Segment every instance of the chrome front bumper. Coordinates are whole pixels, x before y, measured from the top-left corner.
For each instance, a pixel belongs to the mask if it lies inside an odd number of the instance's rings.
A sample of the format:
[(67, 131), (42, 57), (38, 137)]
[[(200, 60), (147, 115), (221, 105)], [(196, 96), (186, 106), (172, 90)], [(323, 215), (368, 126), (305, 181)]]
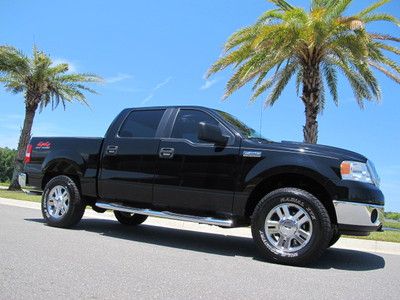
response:
[(26, 187), (27, 175), (24, 173), (19, 173), (18, 178), (18, 182), (21, 188)]
[(362, 227), (374, 228), (379, 229), (383, 223), (384, 219), (384, 207), (379, 205), (375, 205), (359, 203), (342, 201), (333, 201), (334, 206), (336, 213), (338, 225)]

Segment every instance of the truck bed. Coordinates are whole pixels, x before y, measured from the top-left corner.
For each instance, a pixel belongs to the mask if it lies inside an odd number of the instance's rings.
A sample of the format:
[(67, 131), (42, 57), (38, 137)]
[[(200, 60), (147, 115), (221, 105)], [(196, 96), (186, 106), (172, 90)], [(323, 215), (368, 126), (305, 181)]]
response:
[(86, 195), (96, 197), (97, 193), (96, 182), (98, 166), (103, 139), (100, 137), (33, 137), (30, 142), (31, 149), (30, 163), (26, 165), (26, 170), (29, 176), (26, 180), (27, 186), (43, 187), (46, 183), (46, 178), (43, 178), (43, 174), (56, 174), (62, 171), (65, 172), (65, 168), (64, 164), (71, 163), (76, 170), (71, 170), (71, 173), (79, 174), (82, 188), (82, 193)]

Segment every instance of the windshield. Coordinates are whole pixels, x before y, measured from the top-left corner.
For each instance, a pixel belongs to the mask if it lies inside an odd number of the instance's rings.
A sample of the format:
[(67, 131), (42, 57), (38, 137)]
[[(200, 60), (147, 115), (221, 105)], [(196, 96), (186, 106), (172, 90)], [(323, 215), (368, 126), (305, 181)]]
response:
[(262, 134), (258, 132), (233, 116), (228, 113), (219, 110), (215, 110), (224, 120), (228, 122), (244, 137), (250, 139), (258, 139), (269, 140), (261, 135)]

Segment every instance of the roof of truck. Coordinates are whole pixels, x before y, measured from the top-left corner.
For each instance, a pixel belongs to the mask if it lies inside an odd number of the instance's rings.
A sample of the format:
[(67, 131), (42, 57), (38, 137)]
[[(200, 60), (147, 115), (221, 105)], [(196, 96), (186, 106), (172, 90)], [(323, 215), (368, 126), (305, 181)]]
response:
[(137, 107), (133, 107), (129, 109), (160, 109), (177, 108), (199, 108), (211, 110), (215, 110), (213, 108), (205, 107), (206, 106), (188, 105), (174, 105), (170, 106), (155, 106)]

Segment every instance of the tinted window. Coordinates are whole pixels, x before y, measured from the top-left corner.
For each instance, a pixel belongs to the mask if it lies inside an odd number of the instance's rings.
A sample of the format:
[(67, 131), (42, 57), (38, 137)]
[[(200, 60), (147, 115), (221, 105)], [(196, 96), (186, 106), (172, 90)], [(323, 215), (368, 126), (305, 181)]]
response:
[(225, 112), (217, 110), (215, 110), (222, 118), (233, 126), (243, 137), (251, 139), (251, 138), (262, 139), (270, 141), (264, 137), (259, 133), (255, 130), (239, 120), (233, 116)]
[(220, 125), (219, 122), (212, 117), (208, 114), (201, 111), (195, 110), (180, 110), (177, 116), (172, 133), (172, 138), (180, 138), (189, 140), (195, 143), (206, 143), (198, 139), (198, 128), (200, 122), (204, 122), (215, 125)]
[(120, 130), (119, 135), (121, 137), (143, 137), (150, 138), (155, 137), (156, 132), (159, 124), (165, 110), (149, 110), (147, 111), (135, 111), (131, 112), (125, 121)]

